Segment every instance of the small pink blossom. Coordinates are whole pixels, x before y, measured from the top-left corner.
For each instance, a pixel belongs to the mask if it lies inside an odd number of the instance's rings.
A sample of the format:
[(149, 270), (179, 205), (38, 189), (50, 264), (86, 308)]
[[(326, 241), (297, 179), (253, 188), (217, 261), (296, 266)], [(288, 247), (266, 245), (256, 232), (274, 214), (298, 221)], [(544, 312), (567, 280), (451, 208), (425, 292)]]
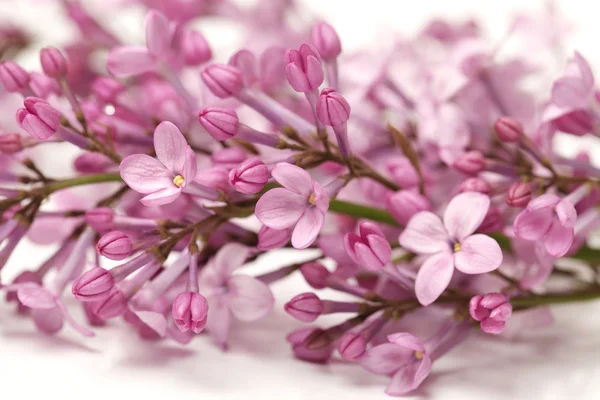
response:
[(480, 321), (482, 331), (493, 334), (500, 334), (504, 329), (506, 322), (512, 313), (512, 307), (506, 295), (499, 293), (490, 293), (483, 296), (474, 296), (470, 301), (469, 309), (471, 317), (477, 321)]
[(502, 252), (498, 243), (487, 235), (479, 234), (473, 234), (482, 223), (490, 206), (490, 197), (477, 192), (466, 192), (458, 195), (451, 200), (445, 211), (443, 221), (436, 215), (427, 211), (417, 213), (409, 222), (399, 239), (400, 243), (405, 249), (428, 256), (423, 263), (417, 275), (415, 286), (415, 291), (420, 304), (427, 305), (433, 303), (449, 285), (455, 268), (466, 274), (480, 274), (489, 272), (498, 268), (502, 261)]
[(374, 271), (382, 268), (390, 261), (391, 255), (391, 247), (380, 228), (376, 224), (369, 222), (362, 222), (359, 227), (359, 235), (352, 233), (347, 233), (344, 239), (344, 245), (348, 254), (353, 261), (366, 269)]
[(285, 68), (287, 78), (290, 84), (295, 91), (303, 93), (311, 92), (319, 87), (323, 83), (324, 77), (323, 70), (318, 51), (312, 46), (305, 43), (300, 47), (298, 51), (294, 50), (288, 50), (285, 57), (287, 64)]

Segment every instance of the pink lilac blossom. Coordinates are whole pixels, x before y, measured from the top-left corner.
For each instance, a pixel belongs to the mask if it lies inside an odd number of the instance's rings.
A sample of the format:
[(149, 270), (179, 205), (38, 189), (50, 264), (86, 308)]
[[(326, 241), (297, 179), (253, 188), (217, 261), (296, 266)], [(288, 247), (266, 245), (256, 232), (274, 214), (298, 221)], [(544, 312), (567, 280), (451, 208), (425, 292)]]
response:
[[(4, 111), (0, 115), (0, 288), (19, 313), (30, 316), (40, 333), (57, 334), (66, 323), (85, 336), (110, 319), (122, 318), (142, 340), (167, 340), (186, 345), (209, 334), (221, 349), (228, 348), (230, 335), (243, 336), (251, 324), (281, 307), (291, 325), (285, 338), (268, 322), (255, 334), (231, 347), (288, 340), (293, 357), (318, 364), (341, 358), (390, 379), (386, 393), (400, 397), (424, 385), (437, 360), (477, 331), (511, 338), (552, 324), (551, 304), (600, 299), (594, 271), (600, 252), (589, 239), (600, 223), (600, 170), (588, 154), (567, 157), (554, 139), (558, 131), (598, 141), (600, 114), (593, 65), (578, 51), (559, 65), (557, 77), (545, 60), (563, 54), (564, 24), (556, 10), (517, 18), (501, 43), (488, 40), (478, 22), (434, 20), (414, 35), (387, 35), (385, 41), (348, 53), (346, 39), (329, 22), (312, 20), (296, 1), (261, 1), (239, 8), (232, 2), (130, 0), (145, 13), (145, 43), (112, 34), (81, 2), (61, 0), (66, 17), (77, 31), (62, 48), (44, 47), (38, 54), (40, 70), (26, 70), (17, 62), (30, 39), (24, 30), (0, 23), (0, 102)], [(13, 254), (25, 237), (38, 246), (55, 245), (52, 255), (6, 280), (5, 269), (19, 267)], [(216, 17), (241, 29), (243, 49), (227, 49), (219, 38), (190, 28)], [(291, 276), (303, 279), (304, 289), (292, 285), (277, 302), (270, 288)], [(83, 308), (87, 324), (71, 316), (72, 306)], [(508, 40), (520, 49), (504, 52)], [(293, 328), (292, 319), (312, 325)], [(544, 63), (531, 64), (533, 51)], [(121, 12), (115, 2), (105, 12)], [(254, 262), (266, 269), (255, 274)], [(107, 53), (105, 68), (97, 64)]]

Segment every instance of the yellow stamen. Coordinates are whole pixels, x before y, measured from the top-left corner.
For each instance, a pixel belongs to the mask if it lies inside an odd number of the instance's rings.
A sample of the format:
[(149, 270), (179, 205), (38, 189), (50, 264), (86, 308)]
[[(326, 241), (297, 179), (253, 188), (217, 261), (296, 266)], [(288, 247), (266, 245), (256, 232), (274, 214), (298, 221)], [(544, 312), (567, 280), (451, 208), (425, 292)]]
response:
[(455, 253), (456, 252), (457, 252), (461, 250), (461, 246), (460, 243), (455, 243), (453, 247)]
[(185, 180), (183, 176), (179, 175), (178, 175), (173, 179), (173, 184), (174, 182), (175, 186), (180, 187), (184, 184)]
[(311, 195), (309, 197), (308, 201), (311, 205), (316, 206), (316, 202), (315, 200), (316, 196), (315, 193), (311, 193)]
[(421, 360), (425, 357), (424, 356), (423, 352), (419, 351), (415, 351), (414, 355), (417, 360)]

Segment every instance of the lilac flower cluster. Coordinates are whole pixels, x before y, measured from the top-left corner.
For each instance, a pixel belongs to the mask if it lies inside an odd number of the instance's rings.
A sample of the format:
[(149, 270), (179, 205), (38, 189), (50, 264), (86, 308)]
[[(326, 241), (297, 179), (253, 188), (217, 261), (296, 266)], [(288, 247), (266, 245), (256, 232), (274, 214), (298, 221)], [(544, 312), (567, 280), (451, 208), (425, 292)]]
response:
[[(254, 321), (266, 317), (276, 303), (269, 286), (295, 273), (316, 291), (289, 294), (284, 309), (293, 318), (310, 324), (327, 314), (337, 314), (340, 322), (331, 326), (310, 325), (290, 333), (287, 339), (296, 358), (321, 363), (339, 355), (373, 373), (391, 376), (386, 393), (399, 396), (415, 390), (426, 380), (436, 360), (476, 331), (504, 336), (547, 323), (550, 304), (600, 298), (600, 251), (586, 243), (592, 231), (600, 225), (600, 172), (584, 152), (571, 159), (556, 152), (555, 135), (600, 136), (600, 97), (591, 67), (577, 51), (553, 73), (546, 60), (562, 54), (555, 9), (517, 18), (502, 42), (489, 43), (474, 20), (458, 24), (436, 19), (412, 37), (389, 38), (391, 46), (346, 54), (335, 28), (324, 22), (301, 27), (283, 22), (297, 11), (290, 1), (274, 0), (243, 9), (226, 0), (137, 1), (147, 6), (144, 45), (122, 42), (74, 0), (60, 0), (70, 21), (79, 29), (79, 36), (61, 50), (48, 46), (39, 53), (42, 72), (28, 72), (11, 59), (28, 45), (28, 37), (16, 27), (0, 28), (0, 100), (23, 104), (0, 121), (0, 272), (21, 240), (54, 246), (55, 252), (38, 267), (0, 281), (0, 290), (46, 334), (58, 333), (66, 323), (85, 336), (94, 336), (93, 327), (121, 317), (144, 338), (173, 340), (184, 345), (205, 331), (225, 350), (233, 320)], [(207, 16), (227, 19), (248, 31), (246, 46), (223, 63), (212, 59), (216, 41), (191, 28), (190, 22)], [(244, 265), (282, 248), (295, 249), (301, 259), (306, 249), (319, 256), (256, 276), (245, 273)], [(37, 154), (60, 158), (53, 149), (60, 144), (77, 150), (72, 177), (57, 180), (38, 166)], [(85, 310), (87, 324), (72, 317), (64, 301), (69, 289)], [(593, 273), (593, 281), (561, 267), (564, 258)], [(346, 300), (322, 299), (319, 289), (338, 291)], [(84, 198), (73, 189), (82, 186), (88, 189)], [(414, 329), (425, 319), (427, 330)], [(537, 90), (525, 86), (536, 79)], [(93, 63), (104, 54), (104, 65)]]

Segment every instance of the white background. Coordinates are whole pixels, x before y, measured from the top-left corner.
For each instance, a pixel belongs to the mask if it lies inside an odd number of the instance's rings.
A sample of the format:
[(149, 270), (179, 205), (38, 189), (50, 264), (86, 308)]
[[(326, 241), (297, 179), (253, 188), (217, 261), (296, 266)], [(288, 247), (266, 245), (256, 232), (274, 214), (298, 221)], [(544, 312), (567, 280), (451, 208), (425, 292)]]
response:
[[(95, 338), (86, 340), (67, 328), (54, 338), (38, 334), (29, 318), (16, 316), (10, 306), (0, 302), (0, 388), (2, 397), (24, 399), (35, 398), (94, 399), (109, 396), (126, 397), (193, 399), (319, 399), (342, 398), (349, 400), (388, 398), (383, 393), (388, 378), (371, 375), (355, 365), (337, 360), (323, 366), (300, 362), (292, 358), (284, 336), (299, 325), (282, 311), (283, 302), (294, 294), (308, 289), (301, 279), (292, 278), (273, 287), (279, 302), (271, 315), (261, 322), (234, 326), (229, 352), (223, 354), (204, 336), (184, 347), (170, 342), (145, 342), (120, 321), (98, 330)], [(555, 307), (556, 325), (542, 332), (536, 332), (516, 342), (501, 341), (480, 336), (466, 342), (434, 366), (434, 371), (418, 394), (418, 398), (451, 400), (508, 399), (578, 399), (585, 400), (598, 399), (600, 390), (600, 303)], [(508, 16), (518, 10), (539, 8), (542, 1), (492, 0), (465, 1), (343, 0), (307, 0), (299, 2), (337, 27), (346, 49), (367, 45), (381, 32), (410, 32), (419, 28), (428, 17), (443, 15), (451, 17), (481, 16), (492, 36), (499, 37), (506, 26)], [(56, 9), (44, 1), (0, 0), (0, 17), (33, 24), (43, 32), (37, 45), (60, 44), (70, 32), (56, 15)], [(597, 10), (592, 1), (559, 1), (562, 11), (577, 25), (569, 48), (579, 48), (592, 63), (600, 61), (598, 42), (600, 35)], [(35, 265), (48, 253), (48, 249), (39, 249), (21, 245), (4, 274), (11, 275), (20, 268)], [(141, 34), (141, 28), (131, 17), (106, 12), (106, 2), (97, 0), (96, 5), (124, 37), (128, 32)], [(285, 264), (285, 257), (272, 257), (256, 267), (257, 271)], [(564, 151), (570, 153), (585, 145), (568, 142)], [(35, 66), (36, 55), (23, 60), (29, 66)], [(74, 315), (81, 320), (83, 316), (73, 303)]]

